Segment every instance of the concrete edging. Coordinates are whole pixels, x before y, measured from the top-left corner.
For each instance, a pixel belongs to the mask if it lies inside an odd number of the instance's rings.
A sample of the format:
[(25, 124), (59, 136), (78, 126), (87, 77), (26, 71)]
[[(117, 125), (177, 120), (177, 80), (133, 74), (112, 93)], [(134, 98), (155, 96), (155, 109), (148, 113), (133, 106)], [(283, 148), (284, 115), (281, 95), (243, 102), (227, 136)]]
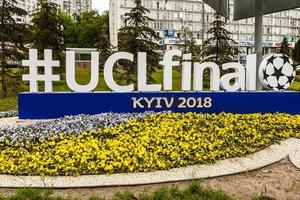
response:
[(297, 168), (300, 170), (300, 149), (297, 150), (289, 154), (289, 159), (292, 164)]
[(235, 158), (219, 161), (215, 164), (197, 165), (153, 172), (137, 173), (125, 173), (106, 175), (86, 175), (75, 177), (62, 176), (54, 177), (44, 176), (46, 177), (38, 176), (22, 176), (0, 175), (0, 187), (10, 188), (27, 187), (40, 187), (63, 188), (95, 187), (139, 185), (160, 183), (182, 181), (195, 179), (210, 178), (240, 173), (255, 170), (275, 163), (290, 155), (291, 162), (300, 169), (300, 139), (291, 138), (284, 141), (279, 144), (273, 145), (259, 152), (240, 158)]

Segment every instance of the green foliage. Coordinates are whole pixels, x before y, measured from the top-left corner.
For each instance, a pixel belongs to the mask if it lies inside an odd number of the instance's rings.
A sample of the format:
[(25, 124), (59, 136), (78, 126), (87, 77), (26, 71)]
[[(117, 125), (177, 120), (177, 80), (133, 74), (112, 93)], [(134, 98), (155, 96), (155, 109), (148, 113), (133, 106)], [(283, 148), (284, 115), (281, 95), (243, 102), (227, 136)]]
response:
[(232, 62), (233, 60), (234, 52), (237, 49), (230, 45), (230, 42), (235, 43), (237, 43), (229, 37), (231, 33), (227, 30), (225, 28), (226, 23), (227, 22), (223, 21), (222, 17), (219, 13), (215, 13), (215, 19), (211, 24), (211, 28), (206, 32), (212, 36), (204, 42), (204, 45), (201, 56), (207, 61), (211, 61), (215, 62), (220, 65), (227, 62)]
[(11, 196), (10, 196), (9, 200), (44, 200), (48, 199), (50, 200), (51, 191), (49, 190), (39, 190), (31, 188), (27, 188), (23, 189), (17, 190), (15, 194)]
[(42, 189), (26, 188), (22, 188), (24, 189), (19, 189), (12, 195), (8, 197), (0, 197), (0, 200), (76, 200), (73, 198), (67, 198), (57, 197), (53, 196), (53, 191), (50, 189)]
[(108, 12), (104, 13), (103, 15), (99, 15), (97, 11), (88, 11), (90, 12), (85, 12), (74, 15), (75, 20), (70, 16), (68, 14), (62, 13), (61, 16), (63, 20), (65, 44), (66, 47), (94, 48), (96, 48), (100, 53), (100, 58), (99, 63), (101, 72), (103, 68), (104, 63), (111, 54), (111, 46), (109, 38), (109, 16)]
[(140, 196), (140, 200), (183, 200), (181, 199), (188, 200), (193, 200), (197, 199), (202, 200), (229, 200), (233, 199), (224, 193), (225, 192), (214, 190), (209, 188), (205, 188), (198, 182), (200, 181), (192, 181), (187, 188), (183, 191), (177, 190), (179, 189), (175, 187), (169, 188), (171, 189), (165, 188), (161, 188), (157, 190), (152, 194), (144, 194)]
[(129, 52), (135, 55), (135, 58), (133, 62), (124, 61), (119, 63), (123, 68), (121, 79), (126, 81), (127, 83), (132, 82), (136, 82), (137, 66), (137, 61), (136, 57), (138, 52), (147, 52), (147, 73), (149, 82), (154, 82), (152, 75), (155, 71), (158, 65), (160, 54), (154, 51), (160, 48), (156, 42), (160, 37), (156, 35), (155, 31), (148, 26), (149, 22), (153, 20), (146, 15), (150, 12), (143, 6), (141, 0), (134, 0), (135, 7), (128, 13), (125, 13), (124, 17), (125, 27), (120, 29), (119, 40), (119, 50)]
[(54, 59), (59, 59), (63, 64), (63, 58), (62, 53), (65, 48), (64, 42), (63, 23), (63, 19), (60, 14), (60, 9), (59, 11), (58, 5), (48, 0), (39, 0), (39, 7), (33, 15), (32, 22), (33, 26), (32, 27), (32, 43), (33, 43), (32, 47), (38, 49), (42, 56), (44, 49), (53, 49), (53, 55)]
[(59, 18), (61, 19), (63, 30), (62, 28), (63, 32), (64, 45), (67, 47), (78, 47), (78, 40), (79, 34), (77, 24), (75, 20), (67, 13), (63, 12), (59, 12)]
[(195, 37), (193, 37), (192, 36), (191, 41), (189, 45), (189, 51), (192, 55), (192, 65), (193, 67), (193, 63), (196, 62), (200, 62), (201, 55), (201, 51), (200, 46), (197, 46), (195, 45), (196, 43)]
[(76, 15), (75, 18), (78, 36), (77, 41), (77, 45), (78, 47), (87, 48), (94, 48), (95, 44), (99, 42), (99, 40), (98, 36), (100, 35), (103, 23), (103, 20), (101, 15), (99, 15), (97, 11), (92, 11), (88, 12), (83, 12)]
[(100, 52), (100, 56), (101, 58), (99, 62), (100, 66), (100, 70), (103, 70), (105, 62), (112, 53), (111, 48), (111, 46), (109, 38), (109, 13), (107, 12), (101, 16), (101, 24), (97, 39), (95, 46), (98, 50)]
[(103, 198), (99, 198), (99, 197), (94, 196), (92, 197), (91, 197), (87, 200), (105, 200)]
[[(113, 200), (138, 200), (136, 199), (143, 200), (232, 200), (234, 199), (227, 195), (223, 192), (219, 190), (215, 190), (208, 188), (204, 188), (199, 181), (191, 181), (185, 190), (181, 191), (177, 187), (165, 188), (167, 187), (162, 187), (158, 189), (152, 193), (142, 193), (138, 198), (131, 192), (127, 191), (118, 193), (114, 196)], [(19, 189), (12, 195), (8, 197), (0, 196), (0, 200), (80, 200), (77, 198), (69, 198), (57, 197), (53, 195), (53, 190), (49, 189), (42, 189), (26, 188), (22, 188), (24, 189)], [(276, 200), (273, 198), (269, 197), (265, 195), (260, 195), (252, 198), (252, 200)], [(90, 197), (89, 200), (104, 200), (104, 198), (100, 198), (95, 196), (96, 197)]]
[(132, 200), (136, 199), (133, 193), (129, 192), (130, 191), (126, 191), (124, 192), (119, 192), (115, 195), (114, 200)]
[(288, 41), (286, 37), (284, 37), (281, 44), (280, 53), (287, 55), (290, 55), (290, 49), (288, 45)]
[(294, 49), (293, 50), (293, 57), (298, 64), (300, 63), (300, 40), (298, 40), (296, 44)]
[(6, 111), (17, 110), (17, 106), (18, 102), (16, 97), (10, 97), (8, 98), (0, 98), (0, 112), (2, 111)]
[[(25, 49), (24, 45), (27, 41), (28, 28), (26, 24), (22, 23), (19, 23), (12, 17), (16, 15), (19, 16), (23, 16), (28, 15), (26, 11), (20, 8), (16, 7), (16, 0), (2, 0), (0, 4), (0, 66), (0, 70), (1, 92), (1, 97), (6, 97), (8, 94), (8, 88), (17, 86), (20, 82), (20, 75), (17, 73), (13, 73), (17, 70), (13, 70), (13, 68), (20, 68), (20, 64), (19, 62), (23, 57), (23, 53)], [(8, 85), (8, 82), (13, 83), (17, 82), (14, 84)]]

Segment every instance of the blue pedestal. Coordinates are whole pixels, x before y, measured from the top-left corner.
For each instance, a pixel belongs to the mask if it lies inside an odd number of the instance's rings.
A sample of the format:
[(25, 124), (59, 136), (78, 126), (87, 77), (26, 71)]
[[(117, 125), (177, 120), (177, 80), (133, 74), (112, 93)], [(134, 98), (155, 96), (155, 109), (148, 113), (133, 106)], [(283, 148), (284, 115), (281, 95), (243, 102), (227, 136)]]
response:
[(135, 112), (154, 111), (156, 112), (169, 110), (175, 112), (185, 112), (220, 113), (220, 112), (235, 113), (272, 113), (279, 112), (293, 114), (300, 114), (300, 92), (170, 92), (148, 93), (140, 93), (136, 92), (130, 93), (99, 92), (91, 93), (84, 93), (59, 92), (55, 93), (19, 93), (19, 111), (20, 119), (48, 119), (62, 117), (66, 115), (89, 114), (95, 114), (107, 112)]

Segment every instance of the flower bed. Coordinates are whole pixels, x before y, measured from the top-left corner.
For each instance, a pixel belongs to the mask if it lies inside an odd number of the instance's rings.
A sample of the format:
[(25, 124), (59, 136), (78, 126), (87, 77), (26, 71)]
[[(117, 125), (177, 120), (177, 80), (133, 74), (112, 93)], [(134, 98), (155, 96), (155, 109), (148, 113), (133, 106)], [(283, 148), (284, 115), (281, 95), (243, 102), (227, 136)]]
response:
[(151, 112), (146, 112), (141, 114), (135, 113), (120, 114), (114, 113), (105, 113), (91, 116), (87, 115), (68, 116), (54, 120), (42, 122), (37, 123), (29, 125), (24, 125), (6, 126), (0, 127), (0, 142), (5, 143), (12, 146), (16, 145), (23, 146), (25, 141), (37, 142), (38, 141), (40, 142), (46, 139), (52, 138), (57, 139), (59, 135), (72, 135), (74, 136), (84, 134), (82, 133), (92, 131), (97, 132), (99, 128), (109, 128), (119, 124), (124, 123), (136, 118), (143, 118), (151, 114)]
[[(94, 122), (93, 128), (86, 126), (77, 132), (70, 128), (71, 132), (57, 131), (52, 135), (50, 129), (48, 136), (41, 141), (24, 137), (22, 147), (18, 142), (4, 141), (0, 143), (0, 172), (6, 174), (41, 175), (70, 175), (130, 172), (152, 171), (196, 164), (212, 163), (218, 160), (246, 155), (258, 151), (267, 146), (286, 138), (293, 137), (300, 138), (300, 116), (283, 114), (246, 114), (242, 115), (226, 114), (202, 114), (190, 113), (186, 114), (174, 113), (161, 113), (149, 115), (151, 114), (131, 115), (126, 119), (122, 117), (112, 126), (110, 122), (97, 126), (98, 122)], [(76, 120), (68, 125), (79, 123), (80, 120)], [(40, 136), (44, 134), (39, 132)]]
[(16, 111), (2, 111), (4, 112), (0, 112), (0, 119), (3, 118), (14, 117), (18, 116), (18, 112)]

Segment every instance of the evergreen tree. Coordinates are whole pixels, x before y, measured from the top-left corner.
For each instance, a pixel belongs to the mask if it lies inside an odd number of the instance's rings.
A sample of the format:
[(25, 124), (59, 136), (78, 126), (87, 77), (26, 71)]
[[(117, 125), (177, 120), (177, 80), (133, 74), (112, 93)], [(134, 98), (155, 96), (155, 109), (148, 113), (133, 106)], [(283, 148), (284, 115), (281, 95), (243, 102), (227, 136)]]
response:
[(53, 53), (53, 58), (61, 61), (61, 67), (64, 61), (62, 52), (65, 50), (64, 40), (63, 23), (63, 19), (61, 18), (60, 11), (57, 4), (54, 3), (49, 0), (39, 0), (38, 8), (33, 15), (32, 21), (33, 25), (32, 34), (32, 43), (33, 43), (32, 47), (39, 50), (39, 55), (42, 55), (44, 49), (52, 49)]
[(128, 83), (132, 81), (136, 82), (137, 65), (137, 61), (136, 57), (138, 52), (147, 52), (147, 76), (149, 82), (155, 82), (151, 75), (155, 70), (158, 65), (160, 55), (155, 50), (159, 49), (159, 45), (155, 42), (160, 38), (156, 35), (155, 31), (148, 26), (148, 23), (153, 20), (147, 16), (149, 10), (144, 7), (141, 0), (134, 0), (135, 7), (128, 13), (125, 14), (125, 27), (120, 29), (122, 37), (120, 37), (119, 44), (119, 50), (129, 52), (135, 54), (135, 59), (133, 63), (129, 62), (125, 62), (119, 63), (124, 67), (124, 72), (121, 77), (124, 80)]
[(195, 61), (196, 62), (200, 62), (201, 56), (201, 51), (200, 46), (198, 46), (196, 45), (196, 41), (195, 37), (192, 36), (191, 40), (188, 47), (189, 51), (192, 55), (192, 67)]
[(28, 28), (26, 24), (17, 23), (15, 16), (23, 16), (27, 15), (26, 11), (20, 8), (16, 7), (16, 0), (2, 0), (0, 4), (0, 41), (1, 45), (0, 50), (0, 67), (1, 91), (1, 95), (4, 99), (8, 94), (8, 82), (20, 80), (20, 75), (18, 70), (12, 70), (12, 67), (20, 67), (20, 64), (12, 64), (15, 63), (19, 63), (22, 58), (25, 49), (24, 44), (26, 41), (26, 35), (28, 32)]
[(288, 41), (286, 37), (284, 37), (281, 44), (280, 53), (287, 55), (290, 55), (290, 49), (288, 45)]
[(215, 16), (215, 20), (211, 23), (211, 28), (206, 32), (212, 36), (204, 42), (204, 44), (201, 56), (206, 60), (214, 61), (215, 62), (220, 65), (224, 63), (233, 61), (233, 58), (235, 49), (231, 44), (230, 46), (230, 42), (235, 43), (235, 41), (230, 38), (230, 34), (231, 34), (225, 27), (226, 23), (227, 22), (223, 21), (222, 17), (219, 13), (215, 13), (214, 18)]
[(300, 64), (300, 40), (298, 40), (293, 51), (293, 57), (298, 64)]

